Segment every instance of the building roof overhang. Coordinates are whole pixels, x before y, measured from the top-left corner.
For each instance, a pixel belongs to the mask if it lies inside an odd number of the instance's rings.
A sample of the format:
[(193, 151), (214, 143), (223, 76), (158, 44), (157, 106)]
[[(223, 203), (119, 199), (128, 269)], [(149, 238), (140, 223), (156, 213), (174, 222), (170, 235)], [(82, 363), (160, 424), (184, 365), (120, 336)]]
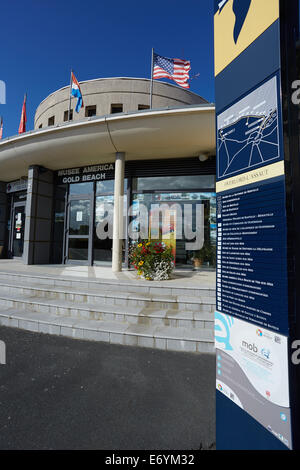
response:
[(126, 152), (126, 160), (134, 160), (191, 157), (204, 153), (208, 154), (215, 154), (215, 108), (213, 104), (193, 105), (180, 108), (159, 109), (90, 118), (32, 131), (0, 141), (0, 181), (11, 181), (27, 175), (29, 165), (40, 165), (53, 170), (114, 161), (116, 152)]

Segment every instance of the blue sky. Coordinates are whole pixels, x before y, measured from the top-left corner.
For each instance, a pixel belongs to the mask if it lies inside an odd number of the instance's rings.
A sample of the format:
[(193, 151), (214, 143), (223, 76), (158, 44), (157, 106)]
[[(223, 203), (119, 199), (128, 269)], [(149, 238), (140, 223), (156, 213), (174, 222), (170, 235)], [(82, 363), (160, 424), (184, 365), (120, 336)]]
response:
[(4, 120), (3, 138), (17, 134), (19, 124), (24, 93), (28, 93), (27, 110), (27, 130), (33, 129), (34, 112), (39, 103), (52, 92), (68, 84), (72, 67), (78, 80), (82, 81), (100, 77), (128, 76), (150, 78), (151, 66), (151, 49), (162, 55), (173, 58), (178, 57), (191, 60), (191, 75), (200, 73), (199, 78), (190, 81), (191, 91), (198, 93), (210, 101), (214, 101), (213, 59), (213, 0), (191, 0), (187, 2), (164, 0), (153, 0), (148, 3), (135, 0), (122, 1), (118, 0), (107, 2), (96, 0), (62, 0), (17, 0), (13, 2), (3, 2), (1, 9), (1, 37), (2, 41), (0, 77), (6, 84), (6, 105), (0, 104), (0, 113)]

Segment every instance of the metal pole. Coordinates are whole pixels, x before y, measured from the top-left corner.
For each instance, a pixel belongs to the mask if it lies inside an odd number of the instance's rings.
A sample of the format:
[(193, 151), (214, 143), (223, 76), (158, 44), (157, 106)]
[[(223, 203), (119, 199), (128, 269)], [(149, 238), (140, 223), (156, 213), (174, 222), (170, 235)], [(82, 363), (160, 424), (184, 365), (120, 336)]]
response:
[(68, 120), (68, 121), (72, 120), (70, 119), (71, 109), (71, 99), (72, 83), (72, 70), (71, 68), (70, 77), (70, 87), (69, 96), (70, 94), (69, 99), (69, 105)]
[(153, 87), (153, 70), (154, 54), (154, 50), (152, 47), (152, 51), (151, 66), (151, 75), (150, 92), (150, 109), (152, 109), (152, 103)]

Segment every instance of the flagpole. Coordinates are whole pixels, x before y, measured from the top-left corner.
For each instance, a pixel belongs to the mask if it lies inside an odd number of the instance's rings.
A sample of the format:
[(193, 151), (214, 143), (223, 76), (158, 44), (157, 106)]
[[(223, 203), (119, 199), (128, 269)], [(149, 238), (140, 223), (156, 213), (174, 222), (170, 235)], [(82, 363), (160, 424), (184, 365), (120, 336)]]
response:
[(72, 120), (70, 119), (71, 111), (71, 98), (72, 94), (71, 96), (72, 84), (72, 70), (71, 68), (70, 77), (70, 82), (69, 99), (69, 104), (68, 121)]
[(153, 70), (154, 54), (154, 48), (152, 48), (152, 52), (151, 65), (151, 75), (150, 92), (150, 109), (152, 109), (152, 105), (153, 89)]

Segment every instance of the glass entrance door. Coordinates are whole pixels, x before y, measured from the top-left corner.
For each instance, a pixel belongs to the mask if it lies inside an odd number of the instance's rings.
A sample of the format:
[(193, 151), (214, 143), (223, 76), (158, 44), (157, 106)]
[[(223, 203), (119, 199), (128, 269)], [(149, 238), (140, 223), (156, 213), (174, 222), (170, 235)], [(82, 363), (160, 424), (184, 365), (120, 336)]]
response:
[(66, 236), (66, 254), (65, 261), (71, 263), (92, 265), (92, 242), (93, 198), (91, 197), (70, 196), (68, 204), (68, 212)]
[[(106, 195), (104, 196), (96, 196), (95, 209), (94, 239), (94, 264), (111, 264), (112, 260), (112, 238), (113, 216), (113, 211), (114, 195)], [(104, 220), (108, 222), (106, 227)], [(101, 225), (102, 230), (98, 230)], [(108, 233), (110, 229), (111, 233)]]
[(13, 257), (22, 257), (23, 253), (24, 243), (25, 221), (25, 204), (19, 203), (15, 203), (13, 207), (13, 215), (12, 219), (13, 223), (11, 241), (11, 245), (10, 249)]

